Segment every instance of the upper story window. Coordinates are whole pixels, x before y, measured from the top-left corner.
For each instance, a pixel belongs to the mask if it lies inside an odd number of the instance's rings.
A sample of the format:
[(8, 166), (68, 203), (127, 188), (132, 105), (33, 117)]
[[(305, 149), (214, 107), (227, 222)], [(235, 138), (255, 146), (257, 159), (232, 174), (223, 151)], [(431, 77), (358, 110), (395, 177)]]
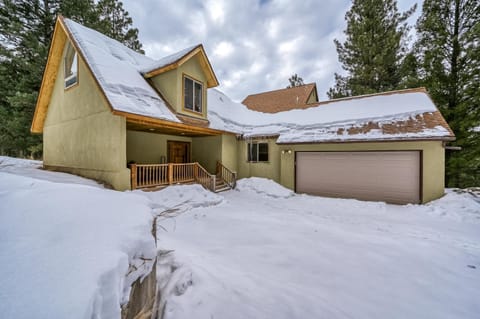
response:
[(260, 143), (255, 142), (251, 143), (248, 143), (248, 155), (247, 157), (249, 162), (268, 162), (268, 143)]
[(64, 59), (64, 74), (65, 88), (68, 88), (78, 83), (78, 58), (77, 53), (72, 45), (68, 43)]
[(203, 109), (202, 104), (203, 106), (203, 85), (202, 83), (185, 76), (184, 77), (184, 107), (185, 109), (197, 112), (202, 113)]

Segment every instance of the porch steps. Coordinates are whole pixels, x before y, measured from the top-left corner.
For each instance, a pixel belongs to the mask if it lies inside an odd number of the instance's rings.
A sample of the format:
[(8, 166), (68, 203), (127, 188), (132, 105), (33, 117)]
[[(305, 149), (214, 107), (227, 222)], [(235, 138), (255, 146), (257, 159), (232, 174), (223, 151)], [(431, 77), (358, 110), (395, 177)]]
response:
[(217, 193), (225, 191), (232, 189), (231, 188), (223, 179), (218, 176), (216, 176), (215, 181), (215, 192)]

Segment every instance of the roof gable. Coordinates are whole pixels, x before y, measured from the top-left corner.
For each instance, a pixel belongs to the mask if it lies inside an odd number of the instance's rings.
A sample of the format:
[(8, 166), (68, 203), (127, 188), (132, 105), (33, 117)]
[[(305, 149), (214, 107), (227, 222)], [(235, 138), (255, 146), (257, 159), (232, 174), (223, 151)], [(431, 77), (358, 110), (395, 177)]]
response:
[(319, 101), (315, 99), (313, 103), (309, 103), (309, 99), (313, 96), (318, 96), (316, 93), (316, 83), (311, 83), (305, 85), (289, 88), (254, 94), (247, 96), (242, 102), (242, 104), (246, 105), (249, 109), (266, 113), (274, 113), (296, 109), (302, 109), (307, 108)]
[(61, 58), (67, 38), (65, 31), (61, 25), (57, 22), (55, 26), (51, 45), (49, 51), (46, 68), (45, 68), (40, 89), (32, 122), (31, 129), (31, 133), (42, 133), (47, 112), (48, 106), (56, 79), (58, 70), (61, 62)]
[(207, 79), (207, 87), (210, 88), (215, 87), (219, 85), (218, 81), (208, 58), (203, 47), (204, 46), (200, 44), (195, 46), (185, 49), (156, 61), (141, 70), (145, 78), (150, 78), (168, 71), (177, 68), (185, 63), (189, 60), (198, 55), (200, 58), (200, 65)]

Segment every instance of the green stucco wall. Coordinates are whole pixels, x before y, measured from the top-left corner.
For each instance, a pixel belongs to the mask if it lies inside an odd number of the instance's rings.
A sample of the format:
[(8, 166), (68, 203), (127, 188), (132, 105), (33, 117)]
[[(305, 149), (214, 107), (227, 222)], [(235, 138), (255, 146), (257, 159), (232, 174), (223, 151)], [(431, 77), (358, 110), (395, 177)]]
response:
[[(207, 115), (207, 98), (206, 91), (207, 79), (201, 67), (199, 55), (197, 54), (176, 69), (160, 74), (152, 78), (153, 85), (157, 88), (170, 104), (178, 113), (197, 118), (205, 119)], [(203, 83), (203, 104), (202, 113), (195, 112), (183, 109), (183, 75), (186, 75), (198, 81)]]
[(127, 162), (133, 161), (139, 164), (159, 164), (163, 159), (165, 164), (167, 160), (167, 142), (171, 141), (192, 142), (192, 138), (183, 136), (178, 136), (135, 131), (127, 130)]
[(216, 162), (219, 161), (230, 170), (236, 172), (237, 170), (237, 141), (235, 135), (218, 135), (220, 136), (194, 137), (192, 140), (192, 155), (193, 161), (198, 162), (208, 171), (213, 174), (216, 170)]
[(78, 84), (66, 90), (64, 88), (63, 67), (63, 58), (58, 71), (58, 75), (54, 86), (43, 130), (43, 150), (45, 167), (77, 174), (108, 183), (116, 189), (123, 190), (130, 188), (130, 171), (126, 166), (126, 122), (124, 117), (112, 115), (110, 110), (83, 61), (79, 56), (78, 79)]
[[(253, 177), (251, 176), (268, 178), (280, 183), (280, 152), (279, 147), (276, 143), (276, 139), (271, 138), (265, 139), (242, 140), (238, 142), (237, 154), (238, 162), (238, 177), (240, 178)], [(269, 145), (269, 162), (248, 162), (248, 145), (251, 141), (256, 142), (263, 143), (267, 142)]]
[(232, 171), (237, 172), (238, 170), (238, 142), (236, 136), (232, 135), (222, 135), (222, 156), (221, 161), (223, 165)]
[[(440, 197), (444, 195), (444, 163), (445, 155), (443, 146), (441, 141), (420, 141), (416, 142), (391, 142), (369, 143), (343, 143), (319, 144), (279, 145), (279, 151), (281, 159), (280, 172), (280, 183), (286, 187), (294, 190), (295, 178), (295, 152), (300, 151), (376, 151), (418, 150), (422, 151), (422, 202), (427, 202)], [(280, 154), (282, 150), (286, 150), (284, 154)], [(292, 151), (289, 155), (288, 150)]]
[(182, 94), (180, 94), (181, 87), (182, 86), (178, 87), (177, 78), (178, 73), (176, 69), (175, 70), (171, 70), (156, 76), (151, 79), (153, 84), (171, 106), (171, 107), (178, 110), (178, 96)]
[(192, 154), (193, 161), (198, 162), (206, 169), (209, 173), (214, 174), (216, 170), (216, 162), (221, 160), (222, 156), (222, 136), (211, 136), (207, 137), (193, 137)]

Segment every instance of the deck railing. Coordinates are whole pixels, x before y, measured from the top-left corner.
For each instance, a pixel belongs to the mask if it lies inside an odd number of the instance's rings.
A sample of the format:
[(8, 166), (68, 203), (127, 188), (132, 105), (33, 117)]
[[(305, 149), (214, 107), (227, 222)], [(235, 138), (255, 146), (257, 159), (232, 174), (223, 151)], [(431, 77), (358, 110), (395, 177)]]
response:
[(131, 176), (131, 189), (137, 189), (170, 185), (180, 183), (192, 183), (196, 182), (213, 191), (215, 191), (215, 175), (208, 173), (199, 163), (195, 162), (196, 163), (186, 163), (178, 164), (174, 163), (164, 164), (130, 164)]
[(237, 173), (232, 171), (223, 165), (221, 162), (217, 161), (216, 170), (216, 176), (224, 180), (226, 184), (230, 186), (230, 188), (234, 189), (236, 185)]

